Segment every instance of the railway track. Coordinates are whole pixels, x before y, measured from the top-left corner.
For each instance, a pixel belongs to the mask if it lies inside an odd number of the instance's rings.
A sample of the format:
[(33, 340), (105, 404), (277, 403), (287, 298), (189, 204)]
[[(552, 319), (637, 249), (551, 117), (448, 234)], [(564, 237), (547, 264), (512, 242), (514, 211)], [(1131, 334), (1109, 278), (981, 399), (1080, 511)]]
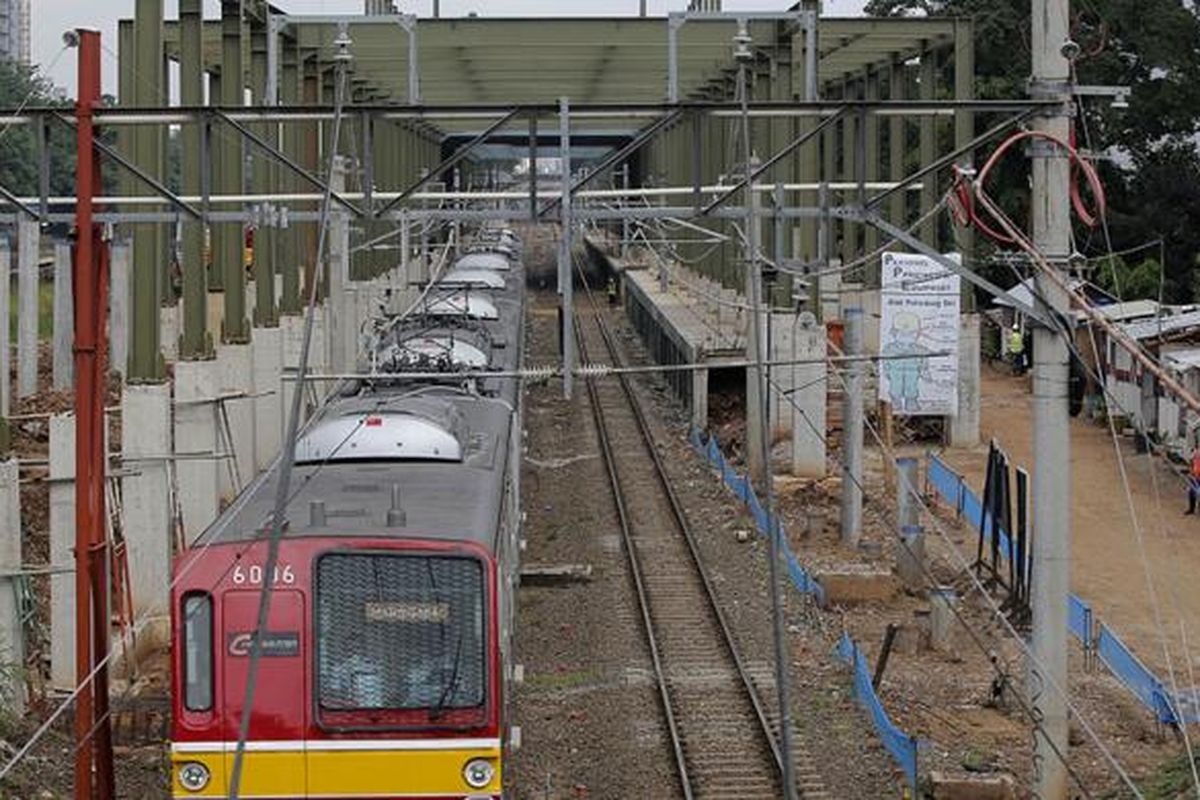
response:
[[(684, 798), (713, 799), (782, 798), (782, 762), (775, 733), (776, 717), (764, 703), (773, 701), (775, 687), (769, 664), (746, 662), (739, 653), (730, 628), (722, 612), (687, 519), (664, 468), (642, 408), (625, 375), (615, 380), (587, 380), (586, 385), (606, 470), (609, 477), (643, 627), (654, 668), (667, 732)], [(614, 339), (589, 290), (574, 321), (581, 360), (587, 364), (603, 353), (615, 365), (621, 361)], [(804, 752), (796, 752), (793, 759), (798, 796), (808, 799), (827, 797)]]

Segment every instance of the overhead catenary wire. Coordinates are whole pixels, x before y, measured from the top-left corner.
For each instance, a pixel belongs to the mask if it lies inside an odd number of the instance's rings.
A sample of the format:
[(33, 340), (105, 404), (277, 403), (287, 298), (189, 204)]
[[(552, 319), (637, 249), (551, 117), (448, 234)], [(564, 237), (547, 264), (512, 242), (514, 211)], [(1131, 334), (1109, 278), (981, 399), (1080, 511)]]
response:
[[(257, 618), (252, 637), (243, 704), (229, 786), (229, 800), (238, 800), (245, 760), (246, 744), (249, 735), (262, 653), (263, 632), (267, 629), (270, 605), (289, 495), (289, 484), (294, 465), (304, 393), (298, 390), (293, 395), (279, 465), (280, 470), (263, 574), (265, 578), (261, 587)], [(349, 63), (349, 38), (344, 29), (339, 34), (337, 44), (335, 88), (335, 111), (331, 136), (329, 176), (333, 173), (338, 155)], [(307, 368), (315, 323), (319, 281), (314, 280), (310, 287), (297, 373), (302, 385)], [(328, 179), (321, 208), (315, 264), (323, 263), (328, 234), (333, 190), (333, 181)]]

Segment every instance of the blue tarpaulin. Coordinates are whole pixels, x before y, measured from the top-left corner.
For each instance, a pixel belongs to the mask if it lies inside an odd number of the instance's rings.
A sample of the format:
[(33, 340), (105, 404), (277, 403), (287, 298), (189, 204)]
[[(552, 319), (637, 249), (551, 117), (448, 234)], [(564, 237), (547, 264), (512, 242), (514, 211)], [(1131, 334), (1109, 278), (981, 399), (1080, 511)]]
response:
[(883, 745), (901, 768), (914, 792), (917, 785), (917, 761), (918, 743), (916, 738), (906, 734), (892, 723), (881, 703), (872, 684), (872, 676), (864, 657), (847, 633), (843, 633), (837, 649), (838, 656), (850, 665), (854, 672), (854, 689), (856, 697), (867, 712)]

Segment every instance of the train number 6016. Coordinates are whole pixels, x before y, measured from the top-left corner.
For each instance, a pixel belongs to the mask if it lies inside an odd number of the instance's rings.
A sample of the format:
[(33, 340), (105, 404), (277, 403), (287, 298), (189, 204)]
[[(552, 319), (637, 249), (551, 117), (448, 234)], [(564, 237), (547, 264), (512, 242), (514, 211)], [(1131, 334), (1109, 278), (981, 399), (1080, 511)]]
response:
[[(236, 585), (263, 585), (263, 567), (259, 565), (251, 565), (245, 568), (240, 564), (234, 567), (232, 574), (232, 582)], [(295, 577), (293, 569), (290, 564), (275, 566), (273, 584), (281, 584), (290, 585), (295, 583)]]

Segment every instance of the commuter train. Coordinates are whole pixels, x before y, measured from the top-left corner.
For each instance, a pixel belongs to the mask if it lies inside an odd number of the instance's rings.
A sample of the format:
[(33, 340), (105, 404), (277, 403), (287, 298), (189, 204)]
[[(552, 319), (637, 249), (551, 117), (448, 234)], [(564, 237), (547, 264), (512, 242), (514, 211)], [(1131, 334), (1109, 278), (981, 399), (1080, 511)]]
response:
[(228, 797), (262, 590), (272, 585), (268, 624), (259, 639), (260, 659), (239, 792), (241, 798), (505, 798), (504, 756), (520, 739), (506, 711), (519, 540), (520, 386), (513, 373), (523, 365), (525, 284), (518, 237), (510, 231), (487, 226), (476, 233), (471, 249), (424, 290), (407, 315), (381, 316), (367, 362), (372, 377), (341, 388), (301, 430), (277, 563), (270, 576), (264, 572), (279, 469), (265, 472), (175, 562), (172, 595), (172, 783), (175, 798)]

